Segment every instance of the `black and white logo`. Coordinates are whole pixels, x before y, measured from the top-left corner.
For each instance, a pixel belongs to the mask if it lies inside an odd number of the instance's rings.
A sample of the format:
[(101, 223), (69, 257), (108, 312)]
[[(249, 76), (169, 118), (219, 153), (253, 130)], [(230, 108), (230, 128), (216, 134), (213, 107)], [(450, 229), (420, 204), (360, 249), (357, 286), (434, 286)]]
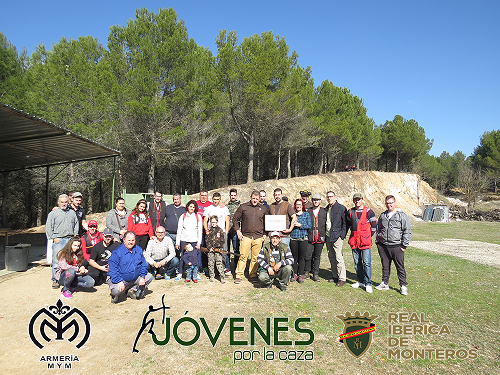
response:
[(56, 335), (54, 340), (65, 340), (64, 335), (69, 335), (72, 331), (72, 335), (67, 340), (71, 343), (81, 336), (80, 341), (76, 344), (76, 348), (81, 348), (87, 341), (90, 336), (91, 329), (89, 320), (83, 312), (77, 308), (64, 305), (60, 298), (55, 305), (49, 306), (49, 308), (42, 308), (36, 312), (30, 320), (28, 329), (30, 337), (33, 343), (41, 350), (44, 346), (41, 341), (49, 342), (52, 340), (47, 333), (49, 329)]

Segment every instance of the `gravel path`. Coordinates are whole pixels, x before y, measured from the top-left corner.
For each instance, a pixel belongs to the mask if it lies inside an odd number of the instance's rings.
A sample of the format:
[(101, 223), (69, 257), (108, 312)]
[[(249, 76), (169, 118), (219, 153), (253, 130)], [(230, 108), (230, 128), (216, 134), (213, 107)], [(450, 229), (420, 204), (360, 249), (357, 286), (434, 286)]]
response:
[(443, 239), (445, 240), (432, 242), (424, 241), (411, 241), (410, 246), (425, 250), (427, 250), (458, 257), (475, 262), (500, 268), (500, 245), (476, 241), (472, 241), (459, 239)]

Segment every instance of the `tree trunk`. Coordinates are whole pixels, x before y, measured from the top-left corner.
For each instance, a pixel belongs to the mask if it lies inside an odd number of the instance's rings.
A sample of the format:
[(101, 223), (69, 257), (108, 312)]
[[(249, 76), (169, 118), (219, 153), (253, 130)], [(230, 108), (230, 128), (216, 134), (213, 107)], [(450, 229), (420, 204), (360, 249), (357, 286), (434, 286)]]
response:
[(291, 164), (291, 151), (292, 150), (288, 149), (288, 153), (287, 170), (287, 178), (291, 178), (292, 177)]
[(322, 151), (321, 156), (321, 158), (317, 174), (321, 174), (323, 170), (324, 160), (324, 154)]
[(299, 175), (299, 168), (298, 155), (298, 151), (296, 148), (295, 153), (295, 161), (294, 172), (295, 176), (293, 177), (298, 177)]
[(254, 143), (255, 139), (253, 131), (249, 136), (248, 142), (249, 146), (249, 158), (248, 162), (249, 162), (247, 170), (247, 183), (251, 183), (253, 182), (254, 162)]
[(231, 181), (232, 167), (233, 164), (232, 159), (232, 145), (229, 150), (229, 158), (228, 175), (228, 185), (231, 185)]
[(399, 151), (396, 151), (395, 167), (395, 171), (397, 174), (398, 170), (398, 166), (399, 156)]
[(279, 178), (281, 163), (281, 143), (278, 150), (278, 160), (276, 172), (275, 176), (275, 180), (278, 180)]
[(200, 158), (199, 171), (200, 191), (204, 189), (204, 176), (202, 163), (203, 157), (202, 158), (202, 154), (200, 151)]
[(154, 193), (155, 185), (155, 163), (153, 158), (151, 158), (150, 167), (148, 175), (148, 193), (152, 194)]

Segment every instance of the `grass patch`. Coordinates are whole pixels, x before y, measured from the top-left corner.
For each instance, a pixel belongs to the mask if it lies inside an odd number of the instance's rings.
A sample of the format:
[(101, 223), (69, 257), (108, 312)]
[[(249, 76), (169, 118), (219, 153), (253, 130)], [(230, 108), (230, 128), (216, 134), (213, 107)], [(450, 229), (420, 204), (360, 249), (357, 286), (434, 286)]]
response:
[(487, 242), (495, 244), (500, 244), (500, 223), (496, 222), (462, 221), (460, 222), (450, 222), (446, 223), (428, 222), (418, 222), (412, 223), (412, 240), (427, 241), (439, 241), (448, 238)]

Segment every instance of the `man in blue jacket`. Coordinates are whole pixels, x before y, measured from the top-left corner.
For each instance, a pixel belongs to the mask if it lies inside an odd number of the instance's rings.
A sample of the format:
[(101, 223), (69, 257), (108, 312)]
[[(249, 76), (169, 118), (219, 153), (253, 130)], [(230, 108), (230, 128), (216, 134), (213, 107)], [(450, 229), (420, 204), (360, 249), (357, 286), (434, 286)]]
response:
[(143, 250), (135, 244), (135, 234), (129, 230), (124, 235), (122, 244), (114, 250), (108, 262), (109, 267), (107, 283), (109, 285), (112, 298), (112, 303), (117, 303), (121, 295), (126, 293), (131, 299), (139, 299), (144, 296), (145, 290), (154, 277), (147, 271), (147, 263), (143, 255)]

